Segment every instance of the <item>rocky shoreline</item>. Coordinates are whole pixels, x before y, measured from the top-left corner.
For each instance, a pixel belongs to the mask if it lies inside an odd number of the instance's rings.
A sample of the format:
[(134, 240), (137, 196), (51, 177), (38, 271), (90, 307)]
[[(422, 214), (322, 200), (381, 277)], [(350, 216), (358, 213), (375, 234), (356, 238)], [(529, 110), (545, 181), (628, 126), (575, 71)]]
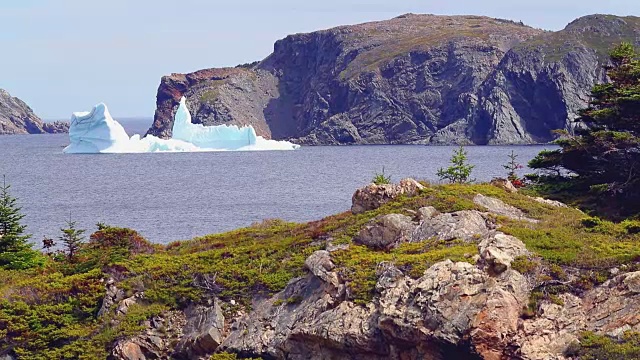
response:
[[(498, 216), (525, 224), (539, 221), (497, 198), (476, 194), (472, 200), (479, 209), (442, 213), (429, 205), (408, 214), (385, 214), (371, 219), (354, 238), (354, 242), (378, 251), (388, 251), (406, 243), (457, 241), (477, 246), (477, 254), (465, 254), (466, 261), (446, 260), (434, 263), (418, 278), (411, 278), (393, 262), (381, 262), (376, 265), (373, 297), (366, 302), (354, 300), (352, 286), (333, 257), (355, 245), (335, 244), (332, 238), (323, 239), (324, 249), (313, 252), (303, 263), (307, 273), (290, 281), (283, 290), (272, 296), (253, 298), (250, 308), (238, 308), (234, 301), (225, 302), (214, 296), (206, 304), (165, 312), (146, 321), (144, 331), (136, 336), (119, 340), (113, 349), (111, 359), (133, 360), (169, 358), (208, 359), (214, 352), (226, 352), (244, 357), (273, 359), (571, 359), (582, 333), (589, 331), (620, 337), (625, 331), (638, 330), (640, 307), (640, 272), (622, 273), (617, 267), (610, 270), (611, 278), (587, 291), (578, 294), (565, 287), (553, 297), (544, 297), (536, 306), (534, 315), (523, 314), (540, 291), (571, 283), (577, 275), (568, 275), (563, 281), (541, 278), (550, 270), (543, 265), (531, 272), (513, 264), (522, 260), (539, 261), (520, 239), (500, 231)], [(370, 185), (354, 193), (352, 212), (356, 214), (375, 210), (397, 198), (419, 195), (424, 189), (423, 185), (407, 178), (397, 185)], [(144, 292), (125, 298), (112, 278), (107, 284), (107, 294), (100, 313), (126, 315), (128, 307), (145, 302)], [(549, 209), (568, 209), (563, 203), (530, 198), (530, 202), (539, 202)]]
[(11, 134), (32, 134), (55, 133), (67, 133), (69, 128), (69, 123), (59, 121), (51, 123), (46, 123), (41, 120), (26, 103), (19, 99), (10, 95), (7, 91), (0, 89), (0, 135)]

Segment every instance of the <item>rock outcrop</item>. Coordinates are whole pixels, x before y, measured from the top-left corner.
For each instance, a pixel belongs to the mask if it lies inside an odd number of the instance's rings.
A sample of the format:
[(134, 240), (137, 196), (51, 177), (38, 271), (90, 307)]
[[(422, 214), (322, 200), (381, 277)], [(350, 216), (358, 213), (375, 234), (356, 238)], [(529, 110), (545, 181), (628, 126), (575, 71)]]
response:
[[(621, 273), (619, 268), (610, 271), (610, 279), (595, 287), (574, 289), (567, 285), (571, 281), (547, 280), (528, 272), (520, 273), (514, 261), (538, 261), (521, 240), (500, 231), (495, 222), (497, 215), (530, 222), (526, 226), (534, 226), (522, 211), (493, 197), (477, 195), (473, 201), (487, 211), (469, 210), (441, 214), (433, 207), (420, 208), (413, 217), (397, 214), (379, 215), (363, 226), (354, 240), (367, 246), (372, 254), (384, 254), (404, 242), (431, 242), (448, 247), (456, 243), (477, 248), (477, 254), (463, 255), (464, 261), (443, 260), (433, 263), (421, 274), (410, 274), (400, 261), (381, 261), (371, 268), (371, 295), (366, 301), (355, 296), (353, 279), (339, 261), (342, 253), (349, 250), (349, 245), (333, 246), (328, 240), (326, 250), (316, 250), (305, 259), (303, 275), (289, 281), (284, 289), (272, 296), (255, 295), (249, 309), (224, 313), (221, 300), (213, 295), (205, 302), (179, 310), (170, 310), (143, 323), (145, 329), (138, 335), (118, 341), (113, 347), (112, 358), (116, 360), (177, 359), (208, 359), (212, 353), (226, 352), (252, 358), (302, 360), (374, 360), (391, 359), (414, 360), (477, 359), (568, 360), (567, 353), (586, 330), (619, 338), (627, 331), (640, 331), (640, 272)], [(140, 293), (115, 303), (121, 295), (112, 282), (107, 282), (107, 299), (111, 299), (103, 309), (123, 315), (135, 305), (144, 304), (144, 294)], [(536, 298), (534, 294), (544, 294), (550, 284), (557, 285), (553, 298)], [(526, 313), (535, 297), (535, 314)]]
[(40, 118), (36, 116), (31, 108), (21, 100), (10, 95), (7, 91), (0, 89), (0, 135), (5, 134), (31, 134), (54, 133), (68, 132), (69, 124), (64, 122), (44, 123)]
[(444, 16), (407, 14), (394, 19), (289, 36), (276, 42), (273, 53), (263, 61), (234, 68), (201, 70), (190, 74), (175, 74), (163, 77), (157, 93), (157, 108), (153, 125), (147, 134), (166, 137), (170, 135), (174, 113), (181, 96), (186, 96), (195, 122), (211, 125), (223, 124), (253, 125), (259, 135), (276, 139), (290, 139), (303, 144), (388, 144), (409, 143), (432, 144), (523, 144), (545, 142), (555, 139), (550, 130), (559, 129), (574, 130), (577, 112), (587, 104), (591, 86), (607, 80), (602, 66), (606, 61), (609, 48), (622, 41), (640, 42), (640, 18), (603, 15), (587, 16), (576, 20), (559, 32), (542, 31), (510, 21), (477, 16)]
[(354, 240), (371, 248), (388, 250), (404, 242), (409, 242), (416, 227), (411, 218), (407, 216), (399, 214), (383, 215), (374, 219), (362, 229)]
[(425, 187), (413, 179), (402, 179), (399, 184), (384, 184), (378, 185), (374, 184), (370, 184), (356, 191), (352, 197), (352, 205), (351, 209), (352, 213), (357, 214), (378, 208), (384, 204), (402, 195), (411, 196), (418, 194), (418, 192)]

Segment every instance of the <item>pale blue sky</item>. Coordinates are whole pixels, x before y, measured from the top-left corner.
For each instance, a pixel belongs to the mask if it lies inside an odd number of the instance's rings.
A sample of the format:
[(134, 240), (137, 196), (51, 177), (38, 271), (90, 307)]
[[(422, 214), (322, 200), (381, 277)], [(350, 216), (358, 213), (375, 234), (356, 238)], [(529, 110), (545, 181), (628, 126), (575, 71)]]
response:
[(44, 119), (67, 119), (71, 112), (89, 110), (95, 103), (106, 102), (114, 116), (152, 116), (155, 108), (155, 95), (161, 76), (175, 72), (188, 72), (203, 68), (229, 66), (262, 59), (271, 52), (274, 41), (291, 33), (304, 32), (341, 25), (390, 18), (407, 12), (443, 14), (472, 14), (520, 20), (532, 26), (551, 30), (563, 28), (568, 22), (582, 15), (597, 13), (640, 15), (640, 0), (445, 0), (318, 0), (243, 0), (224, 1), (206, 0), (0, 0), (0, 87), (23, 99)]

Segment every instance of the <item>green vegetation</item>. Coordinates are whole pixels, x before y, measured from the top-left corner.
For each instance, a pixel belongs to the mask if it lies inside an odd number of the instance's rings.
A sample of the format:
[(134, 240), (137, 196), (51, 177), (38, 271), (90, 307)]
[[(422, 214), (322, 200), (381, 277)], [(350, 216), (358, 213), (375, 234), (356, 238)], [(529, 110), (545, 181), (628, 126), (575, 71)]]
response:
[(389, 176), (385, 176), (384, 166), (381, 173), (377, 173), (375, 174), (373, 180), (372, 178), (372, 183), (376, 185), (390, 184), (391, 182), (391, 177)]
[(620, 340), (603, 335), (598, 335), (591, 332), (584, 332), (581, 337), (580, 342), (571, 348), (566, 355), (571, 356), (575, 356), (583, 360), (607, 360), (630, 359), (636, 359), (640, 358), (640, 333), (628, 331), (623, 334)]
[(592, 92), (592, 99), (588, 108), (582, 111), (579, 121), (586, 125), (585, 129), (576, 130), (575, 136), (562, 132), (565, 137), (557, 142), (561, 149), (542, 152), (529, 163), (530, 167), (541, 170), (542, 174), (537, 178), (540, 190), (576, 202), (602, 216), (618, 219), (640, 214), (640, 57), (631, 44), (623, 43), (611, 52), (611, 67), (607, 70), (612, 83), (596, 85)]
[(456, 151), (455, 149), (450, 161), (452, 165), (446, 169), (440, 168), (437, 172), (437, 176), (442, 180), (446, 180), (452, 183), (466, 183), (473, 182), (470, 177), (472, 171), (475, 166), (468, 164), (467, 152), (461, 145)]
[(516, 270), (522, 274), (526, 274), (531, 273), (538, 268), (539, 264), (535, 261), (531, 260), (526, 256), (517, 256), (511, 264), (512, 269)]
[(518, 155), (512, 150), (508, 157), (508, 161), (503, 167), (507, 172), (507, 178), (515, 187), (519, 188), (524, 186), (522, 179), (518, 176), (517, 171), (524, 168), (517, 160)]
[[(633, 16), (621, 17), (613, 15), (597, 15), (597, 17), (591, 17), (579, 19), (570, 24), (567, 29), (556, 32), (551, 32), (524, 42), (515, 46), (515, 50), (522, 50), (539, 51), (543, 53), (547, 62), (555, 62), (563, 60), (570, 52), (583, 51), (584, 47), (595, 50), (601, 63), (606, 63), (612, 44), (618, 43), (622, 41), (627, 42), (632, 42), (636, 41), (638, 31), (640, 31), (640, 18)], [(616, 23), (616, 31), (594, 31), (593, 29), (602, 27), (601, 22)], [(624, 21), (617, 21), (621, 19)]]
[(490, 41), (493, 34), (509, 33), (514, 34), (526, 33), (533, 34), (532, 30), (519, 23), (498, 19), (492, 19), (476, 16), (456, 16), (458, 17), (417, 18), (412, 20), (412, 27), (417, 31), (409, 31), (404, 27), (378, 28), (373, 24), (367, 28), (349, 35), (349, 42), (357, 44), (374, 40), (375, 46), (371, 46), (360, 52), (356, 58), (340, 73), (340, 79), (346, 80), (355, 78), (362, 73), (368, 71), (377, 71), (394, 59), (417, 51), (424, 50), (463, 38)]
[(20, 224), (24, 216), (21, 212), (21, 208), (17, 204), (17, 200), (11, 196), (9, 192), (10, 186), (6, 183), (6, 179), (3, 175), (3, 184), (0, 190), (0, 268), (11, 269), (28, 269), (42, 264), (42, 258), (37, 252), (33, 250), (29, 241), (30, 235), (25, 234), (26, 226)]
[(66, 250), (67, 256), (69, 261), (72, 262), (76, 260), (77, 252), (79, 251), (84, 240), (83, 235), (87, 230), (76, 228), (76, 222), (69, 220), (67, 223), (67, 227), (61, 229), (62, 234), (59, 239), (63, 243)]

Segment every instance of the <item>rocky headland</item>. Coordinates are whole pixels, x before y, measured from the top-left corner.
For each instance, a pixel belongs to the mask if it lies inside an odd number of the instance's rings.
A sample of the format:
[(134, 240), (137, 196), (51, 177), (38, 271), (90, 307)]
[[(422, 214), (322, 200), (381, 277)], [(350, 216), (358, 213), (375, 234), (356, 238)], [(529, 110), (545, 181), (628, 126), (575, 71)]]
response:
[(640, 357), (640, 236), (636, 222), (615, 224), (589, 216), (562, 203), (521, 194), (506, 181), (475, 185), (431, 185), (406, 179), (397, 184), (367, 185), (354, 193), (352, 210), (302, 225), (272, 219), (243, 229), (163, 246), (149, 244), (133, 230), (102, 226), (79, 251), (80, 262), (68, 263), (52, 260), (42, 270), (0, 272), (0, 359), (105, 358), (120, 360), (171, 359), (528, 359), (611, 359)]
[(165, 138), (170, 135), (173, 116), (181, 97), (185, 96), (195, 121), (207, 125), (229, 124), (253, 125), (259, 135), (275, 139), (287, 139), (303, 144), (520, 144), (543, 143), (553, 140), (552, 130), (561, 129), (573, 131), (578, 110), (586, 107), (593, 84), (607, 81), (603, 66), (612, 47), (623, 40), (640, 44), (640, 18), (631, 16), (593, 15), (577, 19), (561, 31), (553, 32), (536, 29), (511, 21), (478, 16), (443, 16), (407, 14), (390, 20), (341, 27), (304, 34), (291, 35), (275, 43), (273, 53), (262, 61), (233, 68), (209, 69), (163, 77), (157, 93), (157, 108), (153, 125), (147, 133)]
[(0, 135), (7, 134), (32, 134), (55, 133), (63, 133), (68, 131), (69, 124), (65, 122), (46, 123), (41, 120), (26, 103), (19, 99), (10, 95), (7, 91), (0, 89)]

